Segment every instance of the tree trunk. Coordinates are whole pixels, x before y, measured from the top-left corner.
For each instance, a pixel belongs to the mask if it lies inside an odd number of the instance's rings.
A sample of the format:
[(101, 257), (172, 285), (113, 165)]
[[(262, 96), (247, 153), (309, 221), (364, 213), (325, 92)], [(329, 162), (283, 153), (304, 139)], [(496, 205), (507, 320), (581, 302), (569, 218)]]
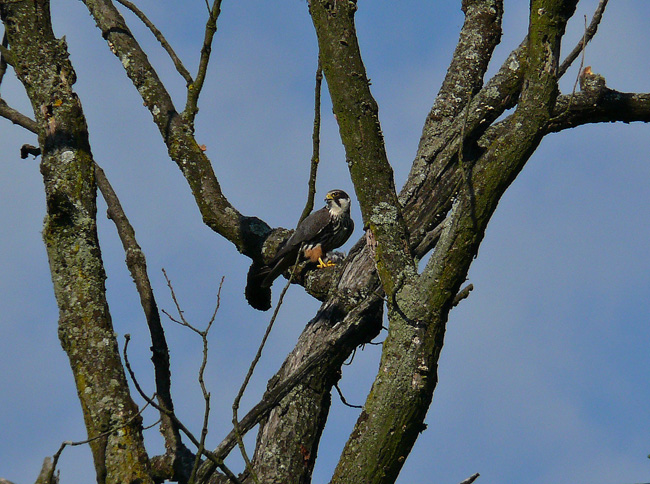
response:
[(95, 464), (98, 483), (153, 483), (149, 475), (149, 464), (142, 437), (141, 421), (135, 405), (130, 396), (105, 296), (105, 277), (96, 230), (96, 186), (86, 124), (79, 100), (72, 90), (76, 75), (68, 59), (65, 41), (55, 39), (51, 26), (48, 1), (35, 2), (0, 2), (0, 11), (9, 40), (11, 62), (31, 101), (38, 126), (39, 142), (42, 154), (41, 171), (44, 177), (47, 211), (43, 235), (47, 250), (55, 293), (60, 312), (59, 323), (59, 336), (72, 368), (88, 434)]

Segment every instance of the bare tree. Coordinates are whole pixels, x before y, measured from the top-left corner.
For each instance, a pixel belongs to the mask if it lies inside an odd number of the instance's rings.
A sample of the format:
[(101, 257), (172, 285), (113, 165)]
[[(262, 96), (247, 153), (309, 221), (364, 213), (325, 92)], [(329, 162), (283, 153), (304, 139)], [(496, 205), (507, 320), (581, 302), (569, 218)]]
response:
[[(421, 430), (438, 380), (437, 369), (449, 312), (470, 291), (462, 286), (497, 204), (546, 135), (588, 123), (650, 121), (650, 93), (621, 93), (606, 86), (604, 78), (583, 68), (578, 91), (561, 95), (557, 82), (595, 34), (607, 2), (602, 0), (581, 41), (567, 59), (560, 59), (560, 44), (578, 0), (531, 0), (527, 35), (490, 80), (484, 79), (492, 55), (501, 38), (502, 0), (462, 0), (465, 19), (449, 69), (423, 128), (420, 142), (405, 185), (397, 190), (356, 35), (355, 20), (357, 1), (311, 0), (307, 3), (318, 42), (319, 55), (366, 232), (334, 270), (290, 270), (286, 276), (322, 303), (256, 406), (240, 419), (235, 402), (233, 429), (215, 449), (205, 449), (209, 395), (204, 386), (206, 424), (201, 437), (195, 437), (176, 416), (170, 388), (169, 353), (141, 248), (110, 184), (93, 158), (81, 101), (72, 88), (76, 80), (65, 42), (53, 34), (48, 0), (21, 1), (0, 0), (0, 14), (4, 27), (1, 74), (11, 65), (31, 101), (34, 120), (0, 101), (0, 115), (38, 135), (39, 147), (23, 147), (25, 153), (40, 153), (48, 212), (43, 232), (59, 311), (59, 337), (72, 367), (99, 482), (309, 482), (341, 367), (358, 346), (369, 342), (380, 333), (384, 316), (389, 322), (377, 376), (332, 477), (332, 483), (394, 483)], [(208, 4), (204, 38), (195, 75), (191, 74), (153, 23), (132, 2), (117, 0), (149, 28), (167, 52), (187, 86), (186, 106), (179, 110), (112, 0), (83, 0), (109, 48), (117, 56), (152, 117), (170, 156), (184, 175), (206, 225), (258, 265), (270, 262), (288, 232), (273, 228), (257, 217), (244, 215), (226, 198), (205, 151), (194, 137), (194, 127), (222, 1)], [(151, 332), (156, 394), (142, 397), (159, 411), (167, 451), (163, 456), (150, 456), (144, 444), (140, 414), (130, 392), (105, 296), (105, 276), (96, 229), (96, 190), (99, 186), (120, 236)], [(222, 462), (246, 433), (258, 424), (259, 430), (254, 453), (239, 477)], [(318, 161), (318, 132), (316, 128), (309, 207), (313, 206), (313, 179)], [(38, 481), (53, 482), (57, 456)], [(179, 310), (179, 323), (190, 327)], [(422, 270), (417, 263), (429, 257)]]

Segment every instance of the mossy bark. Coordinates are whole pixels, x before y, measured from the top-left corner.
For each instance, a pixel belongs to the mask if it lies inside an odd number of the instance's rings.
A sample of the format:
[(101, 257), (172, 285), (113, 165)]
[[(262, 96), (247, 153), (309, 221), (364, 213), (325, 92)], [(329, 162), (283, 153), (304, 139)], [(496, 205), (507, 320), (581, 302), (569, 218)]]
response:
[[(332, 482), (393, 483), (420, 431), (437, 381), (437, 361), (443, 343), (445, 324), (454, 298), (476, 254), (486, 226), (501, 196), (538, 145), (551, 114), (557, 94), (556, 72), (560, 41), (565, 25), (576, 4), (557, 1), (532, 2), (527, 60), (519, 107), (510, 121), (509, 134), (483, 153), (460, 146), (456, 163), (458, 176), (452, 186), (454, 197), (447, 199), (451, 206), (448, 223), (425, 270), (420, 276), (414, 271), (409, 249), (410, 240), (404, 240), (407, 250), (402, 250), (398, 241), (407, 237), (400, 206), (393, 202), (392, 173), (388, 172), (375, 105), (369, 90), (356, 39), (353, 19), (357, 2), (312, 1), (310, 7), (319, 41), (324, 70), (353, 180), (366, 222), (377, 239), (377, 269), (388, 299), (389, 333), (384, 345), (379, 371), (363, 410), (343, 452)], [(446, 103), (450, 115), (441, 114), (443, 119), (461, 116), (461, 105), (469, 103), (470, 98), (463, 104)], [(464, 6), (478, 5), (494, 10), (495, 2), (465, 2)], [(466, 92), (470, 97), (475, 87), (470, 84)], [(447, 87), (451, 95), (458, 84), (453, 84)], [(437, 123), (440, 133), (445, 132), (445, 125)]]
[(41, 170), (45, 186), (47, 209), (43, 232), (59, 311), (59, 336), (72, 368), (89, 438), (108, 433), (90, 443), (99, 483), (150, 483), (148, 458), (144, 448), (137, 408), (130, 397), (105, 296), (105, 277), (96, 230), (96, 186), (86, 124), (79, 100), (72, 90), (75, 79), (74, 70), (69, 62), (65, 42), (53, 36), (48, 1), (40, 0), (33, 2), (0, 2), (0, 13), (5, 26), (16, 73), (23, 84), (31, 101), (38, 126), (38, 136), (42, 154)]

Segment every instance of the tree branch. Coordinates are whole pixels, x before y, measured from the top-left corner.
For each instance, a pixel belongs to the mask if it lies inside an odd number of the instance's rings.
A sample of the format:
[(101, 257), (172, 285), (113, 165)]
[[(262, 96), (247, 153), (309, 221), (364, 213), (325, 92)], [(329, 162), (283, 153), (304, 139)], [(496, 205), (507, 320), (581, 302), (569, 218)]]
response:
[[(238, 416), (238, 412), (241, 400), (256, 367), (260, 359), (267, 340), (274, 325), (285, 295), (291, 284), (296, 268), (295, 264), (291, 274), (280, 295), (277, 304), (258, 349), (241, 386), (233, 402), (232, 408), (233, 412), (232, 422), (233, 424), (233, 431), (243, 459), (244, 459), (247, 469), (256, 483), (259, 483), (257, 475), (249, 458), (244, 445), (243, 439), (243, 435)], [(299, 254), (296, 259), (296, 265), (300, 256)]]
[(323, 75), (321, 62), (319, 54), (315, 80), (314, 111), (314, 118), (312, 140), (312, 144), (313, 148), (310, 166), (310, 173), (308, 183), (308, 190), (307, 201), (299, 220), (299, 222), (305, 219), (312, 211), (314, 207), (314, 201), (316, 190), (316, 182), (318, 166), (320, 161), (320, 135), (321, 113), (321, 91)]
[[(208, 460), (211, 464), (222, 470), (227, 477), (235, 484), (239, 484), (239, 481), (220, 458), (204, 448), (199, 441), (176, 416), (175, 413), (159, 405), (143, 391), (130, 365), (127, 351), (130, 338), (130, 334), (125, 334), (125, 342), (123, 350), (124, 362), (126, 368), (137, 391), (146, 402), (161, 412), (163, 412), (173, 419), (178, 427), (198, 449), (197, 455), (202, 453)], [(188, 327), (192, 328), (190, 324)]]
[[(261, 477), (282, 475), (295, 480), (302, 473), (312, 474), (306, 465), (304, 458), (297, 449), (301, 445), (310, 450), (310, 454), (315, 460), (315, 452), (321, 428), (314, 424), (314, 415), (318, 415), (324, 398), (329, 403), (330, 389), (334, 382), (322, 375), (339, 375), (341, 365), (358, 345), (373, 339), (381, 328), (381, 299), (373, 294), (364, 300), (356, 299), (362, 297), (351, 289), (351, 279), (345, 279), (340, 283), (349, 287), (349, 299), (336, 298), (323, 305), (316, 317), (307, 325), (296, 346), (278, 372), (270, 381), (267, 390), (259, 402), (239, 422), (242, 435), (262, 421), (254, 463), (255, 470)], [(263, 451), (267, 444), (280, 441), (273, 437), (285, 430), (299, 440), (288, 438), (286, 442), (287, 447), (282, 455)], [(223, 458), (236, 446), (236, 435), (233, 429), (214, 451), (215, 456)], [(214, 470), (214, 466), (206, 462), (199, 475), (202, 479), (206, 479)], [(334, 314), (341, 316), (341, 322), (333, 326), (331, 320)], [(366, 254), (363, 258), (366, 262), (366, 267), (370, 267), (371, 259)], [(368, 286), (356, 279), (359, 290)], [(275, 408), (283, 401), (288, 404)], [(371, 272), (360, 272), (372, 277)]]
[(112, 50), (122, 63), (127, 74), (142, 97), (144, 104), (150, 111), (168, 149), (169, 155), (177, 164), (189, 184), (204, 221), (209, 227), (230, 241), (243, 253), (252, 258), (259, 258), (263, 242), (270, 232), (269, 226), (257, 218), (244, 216), (237, 211), (224, 196), (209, 159), (193, 137), (191, 126), (178, 114), (168, 93), (142, 49), (134, 38), (124, 20), (110, 0), (83, 0)]
[(0, 99), (0, 116), (4, 117), (10, 121), (14, 124), (18, 125), (38, 135), (38, 124), (33, 120), (27, 116), (12, 108), (2, 99)]
[(135, 14), (145, 25), (151, 32), (171, 58), (174, 65), (179, 74), (185, 79), (188, 86), (192, 84), (193, 80), (188, 70), (184, 66), (182, 62), (166, 39), (160, 31), (148, 18), (140, 9), (131, 2), (127, 0), (115, 0)]
[(459, 484), (472, 484), (480, 475), (479, 473), (475, 473), (475, 474), (466, 479)]
[(618, 121), (626, 123), (641, 121), (642, 122), (650, 122), (650, 93), (625, 93), (610, 89), (604, 86), (596, 91), (589, 90), (578, 93), (559, 97), (556, 104), (553, 117), (546, 129), (546, 133), (557, 132), (586, 124)]
[[(95, 171), (97, 184), (107, 204), (108, 210), (107, 215), (114, 223), (126, 255), (126, 264), (135, 283), (148, 327), (152, 344), (151, 349), (155, 375), (156, 395), (161, 406), (173, 412), (174, 408), (171, 392), (171, 377), (169, 351), (155, 298), (148, 274), (145, 256), (135, 237), (135, 232), (127, 217), (117, 196), (101, 167), (95, 163)], [(187, 465), (191, 459), (190, 452), (182, 443), (179, 430), (174, 421), (165, 412), (161, 412), (161, 432), (165, 439), (166, 457), (170, 462), (166, 465), (173, 471), (171, 476), (187, 478)]]
[[(70, 361), (89, 439), (127, 421), (128, 430), (93, 441), (91, 445), (98, 481), (102, 482), (109, 473), (116, 481), (151, 483), (148, 458), (144, 445), (140, 419), (129, 420), (138, 412), (131, 398), (121, 362), (105, 294), (105, 275), (96, 231), (96, 189), (92, 154), (90, 148), (86, 123), (79, 100), (71, 88), (76, 79), (64, 41), (56, 39), (53, 33), (48, 1), (30, 3), (20, 2), (0, 2), (0, 13), (13, 55), (21, 61), (16, 73), (25, 88), (34, 110), (42, 155), (41, 170), (44, 179), (47, 213), (42, 234), (47, 250), (59, 313), (59, 337)], [(110, 388), (110, 399), (103, 397)], [(128, 469), (120, 464), (129, 461)]]
[(205, 28), (205, 34), (197, 73), (195, 82), (188, 84), (187, 98), (186, 105), (183, 116), (193, 129), (194, 124), (194, 120), (198, 111), (198, 98), (203, 87), (207, 71), (208, 64), (210, 59), (212, 42), (217, 29), (217, 20), (220, 14), (221, 0), (214, 0), (212, 7), (208, 9), (209, 13)]
[(310, 1), (309, 8), (318, 39), (320, 56), (340, 134), (346, 153), (347, 162), (360, 206), (364, 224), (371, 230), (377, 242), (376, 255), (377, 270), (385, 292), (390, 295), (396, 286), (397, 280), (405, 272), (414, 273), (416, 268), (407, 243), (409, 238), (401, 212), (401, 207), (396, 194), (392, 168), (388, 161), (378, 116), (378, 106), (370, 91), (369, 82), (361, 57), (354, 21), (356, 2), (331, 2), (327, 0)]
[(595, 35), (603, 15), (608, 2), (608, 0), (600, 0), (589, 25), (586, 29), (582, 38), (562, 63), (558, 69), (558, 78), (561, 78), (566, 72), (571, 65), (580, 54)]
[(457, 129), (456, 118), (483, 85), (483, 78), (495, 47), (500, 41), (502, 31), (501, 26), (503, 11), (503, 0), (466, 0), (461, 3), (465, 19), (453, 57), (438, 95), (424, 125), (418, 149), (418, 161), (426, 163), (447, 142), (441, 140), (442, 134), (452, 128)]
[[(396, 291), (388, 296), (393, 302), (389, 306), (389, 332), (383, 348), (379, 371), (354, 430), (345, 447), (333, 478), (332, 483), (354, 482), (393, 483), (420, 431), (437, 382), (437, 362), (444, 340), (445, 327), (449, 311), (478, 249), (486, 225), (503, 191), (521, 168), (541, 139), (539, 128), (549, 119), (557, 91), (556, 76), (557, 54), (566, 21), (575, 7), (559, 0), (539, 2), (533, 0), (527, 47), (529, 59), (525, 72), (525, 88), (512, 125), (512, 138), (501, 140), (489, 163), (490, 172), (473, 169), (460, 179), (461, 185), (435, 250), (423, 272), (415, 281), (405, 278)], [(467, 165), (458, 169), (464, 170), (473, 166), (475, 162), (468, 156)]]
[(7, 49), (8, 45), (8, 39), (6, 31), (3, 34), (2, 42), (0, 44), (4, 50), (0, 52), (0, 84), (1, 84), (7, 69), (7, 62), (5, 58), (4, 53)]

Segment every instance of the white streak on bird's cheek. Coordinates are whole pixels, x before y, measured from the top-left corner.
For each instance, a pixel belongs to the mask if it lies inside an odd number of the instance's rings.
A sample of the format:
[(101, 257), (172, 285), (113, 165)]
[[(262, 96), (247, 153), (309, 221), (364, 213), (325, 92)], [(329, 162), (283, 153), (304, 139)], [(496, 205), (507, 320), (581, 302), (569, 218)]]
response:
[(340, 202), (344, 202), (343, 203), (339, 203), (339, 200), (333, 200), (332, 203), (328, 203), (328, 207), (331, 215), (335, 217), (337, 217), (344, 213), (346, 210), (346, 205), (345, 200), (341, 199)]

